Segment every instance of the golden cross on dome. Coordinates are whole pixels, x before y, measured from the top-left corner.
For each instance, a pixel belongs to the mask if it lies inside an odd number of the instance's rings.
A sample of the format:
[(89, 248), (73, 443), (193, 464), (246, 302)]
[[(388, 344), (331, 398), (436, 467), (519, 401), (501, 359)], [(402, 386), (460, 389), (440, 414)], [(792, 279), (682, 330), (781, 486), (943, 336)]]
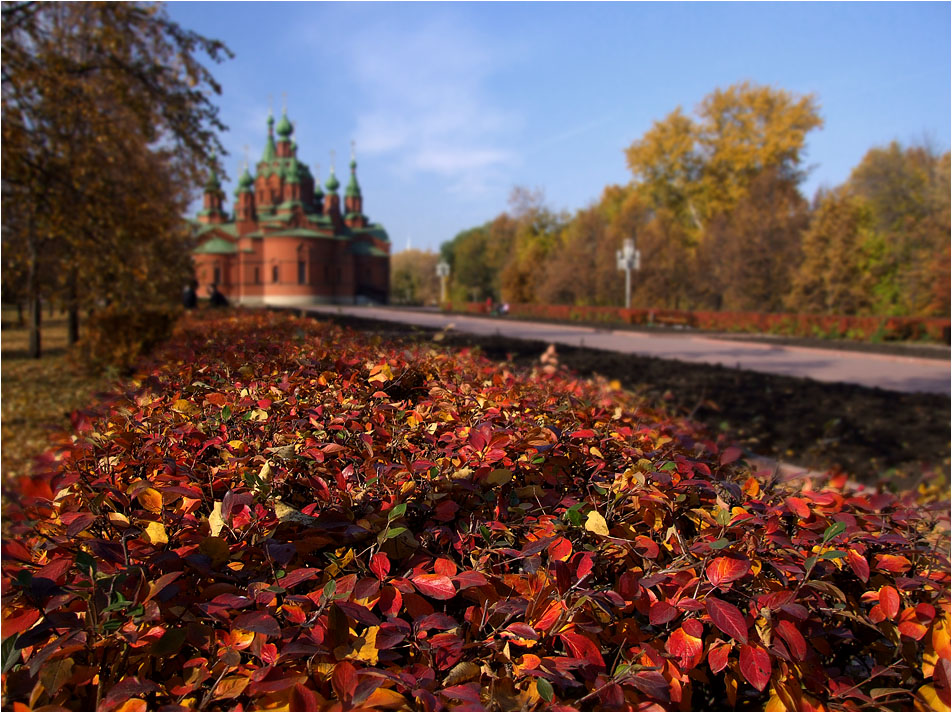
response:
[(330, 152), (330, 173), (334, 173), (335, 162), (335, 158), (336, 154), (335, 150), (331, 149)]
[(356, 144), (355, 140), (351, 140), (350, 145), (351, 143), (351, 161), (354, 162), (355, 160), (355, 148)]

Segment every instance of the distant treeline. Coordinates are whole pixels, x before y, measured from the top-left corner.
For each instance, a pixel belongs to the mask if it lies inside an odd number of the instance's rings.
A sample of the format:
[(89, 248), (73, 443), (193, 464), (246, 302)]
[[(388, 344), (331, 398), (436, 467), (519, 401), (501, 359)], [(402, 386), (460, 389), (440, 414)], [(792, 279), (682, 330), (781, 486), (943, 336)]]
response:
[[(625, 151), (634, 180), (627, 186), (607, 186), (598, 202), (571, 215), (550, 211), (539, 193), (515, 188), (508, 209), (486, 224), (463, 231), (440, 248), (452, 268), (448, 295), (456, 302), (491, 298), (512, 303), (623, 305), (624, 280), (616, 265), (616, 252), (626, 238), (634, 238), (641, 253), (641, 271), (634, 276), (632, 306), (646, 308), (881, 315), (945, 316), (949, 314), (950, 272), (950, 157), (927, 146), (903, 146), (896, 142), (869, 150), (844, 185), (820, 191), (810, 203), (799, 190), (805, 175), (801, 162), (807, 133), (822, 125), (815, 99), (746, 83), (707, 95), (692, 118), (676, 108)], [(394, 298), (410, 302), (396, 288), (408, 282), (394, 272)], [(432, 296), (434, 279), (421, 275)], [(396, 256), (394, 267), (407, 270)]]

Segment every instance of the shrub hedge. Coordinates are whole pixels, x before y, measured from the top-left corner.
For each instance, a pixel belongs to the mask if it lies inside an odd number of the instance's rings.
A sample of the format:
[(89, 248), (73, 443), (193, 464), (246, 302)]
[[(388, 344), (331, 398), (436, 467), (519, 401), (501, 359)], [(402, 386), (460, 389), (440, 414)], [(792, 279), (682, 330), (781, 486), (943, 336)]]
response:
[(162, 353), (163, 366), (139, 375), (127, 393), (85, 420), (78, 438), (64, 436), (24, 486), (21, 502), (8, 508), (3, 546), (3, 706), (15, 710), (343, 710), (589, 710), (771, 709), (775, 710), (938, 709), (950, 705), (948, 505), (920, 506), (913, 497), (853, 488), (842, 474), (823, 484), (787, 484), (751, 470), (738, 451), (603, 381), (582, 381), (556, 367), (552, 353), (531, 373), (518, 373), (468, 352), (454, 354), (422, 346), (398, 348), (333, 327), (286, 316), (240, 314), (187, 321)]
[[(548, 320), (629, 325), (681, 325), (711, 331), (764, 333), (798, 337), (845, 339), (864, 341), (929, 341), (949, 344), (950, 340), (950, 320), (942, 318), (819, 315), (811, 314), (780, 314), (745, 312), (690, 311), (659, 309), (628, 309), (616, 307), (526, 304), (512, 304), (508, 310), (511, 316)], [(445, 310), (485, 315), (489, 310), (484, 302), (446, 303)]]

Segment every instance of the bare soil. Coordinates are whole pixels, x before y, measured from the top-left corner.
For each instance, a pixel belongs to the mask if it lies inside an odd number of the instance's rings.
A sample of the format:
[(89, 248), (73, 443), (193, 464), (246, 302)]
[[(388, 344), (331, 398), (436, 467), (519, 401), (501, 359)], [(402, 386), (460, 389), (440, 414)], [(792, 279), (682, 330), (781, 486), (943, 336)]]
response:
[[(579, 347), (557, 346), (560, 363), (582, 376), (598, 375), (619, 380), (624, 388), (636, 391), (663, 405), (671, 414), (686, 415), (706, 426), (713, 435), (723, 433), (754, 453), (819, 471), (842, 470), (859, 480), (867, 482), (882, 480), (895, 488), (907, 487), (927, 475), (929, 480), (948, 481), (950, 469), (950, 400), (946, 395), (908, 394), (841, 383), (831, 383), (734, 369), (716, 365), (702, 365)], [(498, 337), (482, 337), (448, 331), (438, 343), (451, 348), (478, 347), (489, 359), (510, 361), (517, 366), (532, 366), (547, 347), (546, 342)], [(437, 330), (377, 320), (335, 315), (321, 315), (321, 319), (397, 341), (431, 341)]]

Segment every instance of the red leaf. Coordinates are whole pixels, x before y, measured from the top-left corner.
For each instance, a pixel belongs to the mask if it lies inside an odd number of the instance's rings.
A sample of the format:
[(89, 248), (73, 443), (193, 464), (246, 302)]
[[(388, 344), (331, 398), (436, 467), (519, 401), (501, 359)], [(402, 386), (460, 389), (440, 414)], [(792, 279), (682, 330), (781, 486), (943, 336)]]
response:
[(332, 685), (338, 697), (342, 703), (348, 703), (355, 693), (358, 683), (357, 673), (355, 667), (347, 661), (337, 663), (332, 676)]
[(595, 430), (587, 429), (581, 429), (571, 433), (569, 437), (574, 439), (591, 438), (596, 436)]
[(22, 562), (33, 564), (33, 560), (28, 550), (21, 544), (13, 540), (10, 540), (2, 544), (2, 559), (6, 560), (9, 558), (16, 559)]
[(677, 608), (666, 602), (660, 601), (656, 601), (649, 607), (649, 622), (653, 625), (659, 625), (664, 624), (674, 619), (678, 616), (679, 612)]
[(454, 576), (457, 572), (457, 567), (452, 561), (446, 558), (438, 558), (434, 563), (434, 572), (437, 574), (441, 574), (450, 577)]
[(560, 537), (550, 544), (547, 551), (551, 559), (565, 561), (572, 555), (573, 549), (571, 541), (563, 537)]
[(4, 639), (27, 630), (40, 618), (40, 614), (39, 610), (31, 608), (20, 612), (16, 615), (2, 620), (2, 636)]
[(758, 645), (743, 645), (740, 650), (739, 663), (740, 670), (748, 682), (759, 691), (763, 691), (769, 682), (772, 669), (771, 658), (767, 651)]
[(458, 591), (473, 587), (479, 587), (488, 584), (487, 578), (479, 572), (466, 570), (458, 573), (453, 578), (457, 587)]
[(747, 643), (747, 624), (744, 616), (738, 608), (729, 603), (708, 595), (705, 603), (706, 609), (714, 624), (724, 633), (742, 643)]
[(451, 579), (445, 575), (437, 574), (424, 574), (411, 577), (410, 579), (420, 593), (435, 599), (442, 600), (446, 600), (454, 597), (456, 593), (456, 589)]
[(377, 576), (379, 580), (383, 581), (386, 577), (390, 570), (390, 562), (388, 556), (382, 552), (378, 552), (371, 558), (370, 565), (371, 571)]
[(319, 568), (314, 568), (303, 567), (294, 570), (278, 580), (277, 584), (283, 588), (288, 589), (300, 583), (317, 577), (321, 571)]
[(582, 580), (591, 573), (594, 566), (594, 560), (593, 555), (589, 552), (581, 553), (581, 556), (578, 560), (576, 575), (578, 580)]
[(792, 622), (785, 620), (781, 620), (775, 626), (776, 631), (787, 644), (792, 655), (798, 660), (805, 660), (807, 652), (807, 644), (803, 636), (797, 627)]
[(292, 711), (315, 711), (320, 710), (321, 706), (314, 692), (300, 683), (296, 683), (292, 689), (289, 709)]
[(720, 456), (720, 465), (727, 465), (736, 461), (742, 456), (742, 452), (740, 448), (731, 446), (723, 451)]
[(877, 570), (900, 574), (905, 572), (911, 568), (912, 564), (909, 559), (901, 555), (879, 554), (874, 555), (875, 567)]
[(238, 628), (270, 636), (280, 637), (281, 629), (276, 619), (264, 612), (256, 611), (239, 615), (233, 622), (233, 628)]
[(900, 598), (896, 589), (890, 586), (886, 585), (879, 590), (879, 603), (885, 616), (890, 619), (895, 619), (899, 611), (900, 605)]
[(732, 582), (745, 576), (749, 570), (749, 563), (745, 560), (731, 557), (722, 556), (713, 559), (708, 565), (706, 569), (706, 573), (709, 580), (716, 586), (720, 586), (726, 583)]
[(634, 541), (634, 548), (647, 559), (654, 559), (659, 555), (660, 551), (659, 545), (655, 541), (648, 537), (643, 535), (637, 535)]
[(711, 669), (712, 673), (717, 674), (727, 666), (728, 662), (728, 656), (732, 648), (732, 644), (722, 644), (717, 646), (713, 646), (708, 653), (708, 663)]
[[(685, 672), (697, 666), (703, 658), (703, 643), (700, 636), (694, 636), (684, 628), (691, 622), (696, 622), (696, 620), (687, 620), (683, 626), (675, 630), (669, 637), (665, 645), (666, 650), (672, 655), (678, 658), (680, 671)], [(696, 631), (695, 627), (690, 626), (691, 631)]]
[(66, 533), (68, 537), (75, 537), (96, 520), (96, 516), (91, 513), (85, 512), (64, 513), (60, 518), (63, 523), (67, 525)]
[(847, 553), (847, 560), (850, 566), (859, 579), (865, 583), (868, 581), (870, 572), (869, 565), (865, 557), (859, 554), (854, 550), (850, 549)]
[(604, 668), (605, 664), (604, 660), (596, 644), (582, 633), (575, 631), (568, 631), (558, 634), (568, 648), (576, 658), (583, 659), (594, 665)]
[(791, 496), (784, 501), (788, 510), (801, 519), (805, 520), (810, 517), (810, 507), (805, 500)]
[(909, 621), (902, 622), (898, 625), (898, 629), (901, 634), (917, 641), (922, 639), (927, 634), (927, 627), (916, 621), (909, 620)]
[(46, 579), (56, 583), (61, 583), (60, 580), (73, 565), (73, 560), (65, 557), (54, 560), (34, 573), (34, 579)]

